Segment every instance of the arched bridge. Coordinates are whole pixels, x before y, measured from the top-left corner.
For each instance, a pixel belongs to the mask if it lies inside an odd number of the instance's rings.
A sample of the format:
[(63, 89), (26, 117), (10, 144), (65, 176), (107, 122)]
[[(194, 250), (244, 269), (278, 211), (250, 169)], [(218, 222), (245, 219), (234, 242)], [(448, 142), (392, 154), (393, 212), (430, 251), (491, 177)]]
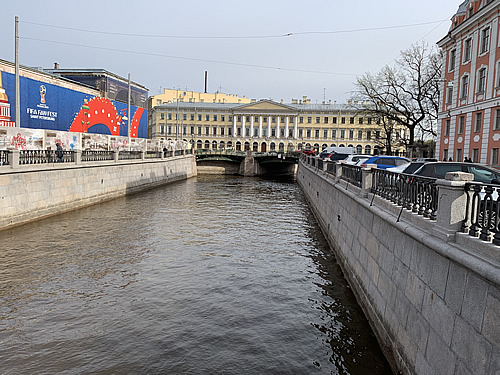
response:
[(197, 165), (200, 172), (203, 173), (238, 174), (246, 176), (275, 175), (294, 175), (300, 154), (299, 152), (263, 152), (237, 151), (230, 149), (199, 149), (195, 151)]

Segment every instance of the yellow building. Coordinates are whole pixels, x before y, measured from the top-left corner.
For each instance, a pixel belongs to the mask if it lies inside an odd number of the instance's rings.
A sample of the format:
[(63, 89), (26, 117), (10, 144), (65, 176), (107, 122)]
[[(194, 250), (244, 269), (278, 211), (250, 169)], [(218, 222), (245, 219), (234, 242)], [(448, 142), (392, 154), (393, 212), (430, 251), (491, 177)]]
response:
[[(231, 148), (237, 150), (249, 150), (263, 152), (300, 150), (306, 148), (323, 149), (329, 146), (351, 146), (356, 148), (358, 153), (371, 154), (384, 152), (383, 140), (384, 134), (379, 119), (362, 115), (353, 105), (332, 103), (312, 104), (308, 98), (302, 100), (293, 100), (291, 104), (278, 103), (271, 100), (252, 101), (248, 103), (217, 103), (179, 101), (161, 104), (150, 109), (149, 136), (154, 139), (182, 139), (191, 143), (196, 149), (210, 149)], [(393, 147), (393, 154), (403, 154), (403, 147)], [(403, 137), (402, 129), (394, 133), (395, 138)]]

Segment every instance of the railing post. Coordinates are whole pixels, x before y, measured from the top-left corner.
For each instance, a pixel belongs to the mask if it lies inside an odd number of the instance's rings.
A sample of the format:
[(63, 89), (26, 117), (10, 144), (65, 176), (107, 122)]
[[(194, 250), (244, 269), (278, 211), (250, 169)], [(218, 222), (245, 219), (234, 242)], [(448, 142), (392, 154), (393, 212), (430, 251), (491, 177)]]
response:
[(114, 153), (114, 161), (117, 162), (119, 161), (119, 150), (115, 150)]
[(146, 158), (146, 151), (142, 150), (141, 153), (141, 159), (143, 162)]
[(19, 167), (20, 159), (20, 151), (17, 149), (11, 149), (10, 152), (11, 160), (9, 160), (10, 166), (11, 169), (15, 169)]
[(335, 181), (336, 183), (340, 181), (342, 177), (342, 163), (340, 161), (336, 161), (338, 162), (335, 162), (336, 171), (335, 176)]
[(369, 193), (371, 192), (372, 184), (372, 169), (371, 167), (361, 168), (362, 177), (361, 182), (361, 189), (360, 196), (364, 198), (368, 197)]
[(82, 150), (78, 149), (74, 150), (74, 159), (75, 165), (81, 165), (82, 159)]
[(436, 182), (438, 189), (438, 204), (436, 216), (436, 225), (434, 229), (434, 234), (447, 242), (454, 241), (456, 233), (460, 231), (462, 223), (465, 218), (467, 198), (464, 189), (465, 183), (473, 181), (474, 177), (473, 174), (462, 172), (448, 172), (444, 180), (439, 178)]

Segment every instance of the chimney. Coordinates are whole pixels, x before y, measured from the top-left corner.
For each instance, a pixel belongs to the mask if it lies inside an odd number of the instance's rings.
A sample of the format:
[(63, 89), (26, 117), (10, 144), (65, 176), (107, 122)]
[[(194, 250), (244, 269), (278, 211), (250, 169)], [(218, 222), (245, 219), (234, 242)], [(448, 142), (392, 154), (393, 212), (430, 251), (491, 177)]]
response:
[(56, 62), (54, 62), (54, 69), (59, 69), (59, 64)]
[(328, 103), (330, 106), (332, 103), (332, 101), (330, 99)]
[(280, 104), (283, 104), (283, 99), (281, 99), (280, 102)]

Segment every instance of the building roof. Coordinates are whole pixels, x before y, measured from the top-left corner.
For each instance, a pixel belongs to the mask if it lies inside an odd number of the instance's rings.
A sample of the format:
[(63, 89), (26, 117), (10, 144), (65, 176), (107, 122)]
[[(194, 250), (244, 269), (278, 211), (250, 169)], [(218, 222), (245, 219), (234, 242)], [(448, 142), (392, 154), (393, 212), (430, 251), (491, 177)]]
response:
[(274, 102), (267, 100), (256, 101), (258, 102), (246, 103), (216, 103), (194, 102), (179, 102), (167, 103), (155, 106), (156, 109), (176, 109), (177, 105), (181, 109), (208, 109), (226, 111), (233, 110), (237, 110), (241, 107), (243, 109), (262, 102), (267, 102), (276, 104), (278, 106), (282, 106), (284, 110), (288, 107), (293, 110), (302, 111), (313, 111), (317, 112), (326, 111), (354, 111), (358, 109), (351, 104), (339, 104), (335, 103), (331, 104), (295, 104)]

